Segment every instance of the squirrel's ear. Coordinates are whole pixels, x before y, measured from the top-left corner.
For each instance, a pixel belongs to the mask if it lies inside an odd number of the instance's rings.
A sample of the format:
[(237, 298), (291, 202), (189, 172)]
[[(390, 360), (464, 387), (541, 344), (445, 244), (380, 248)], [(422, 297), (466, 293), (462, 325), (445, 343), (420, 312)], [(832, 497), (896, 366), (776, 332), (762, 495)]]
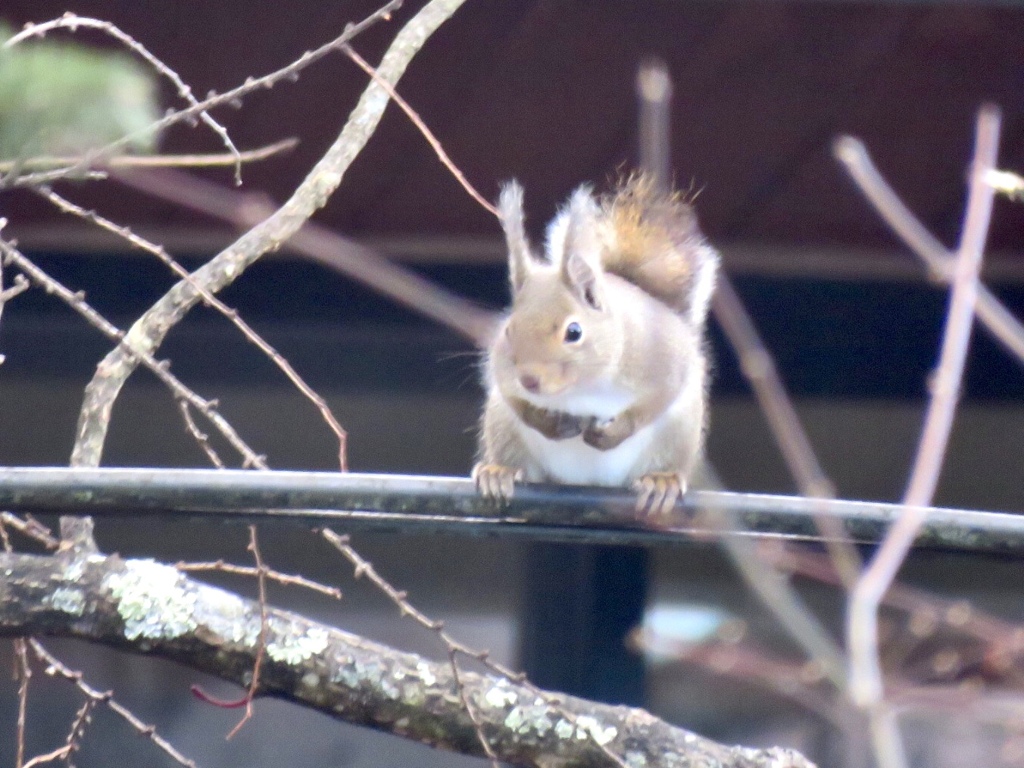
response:
[(560, 272), (563, 283), (582, 301), (595, 309), (602, 309), (604, 304), (601, 280), (599, 225), (600, 210), (588, 185), (583, 185), (572, 194), (566, 213), (565, 241), (560, 266)]
[(517, 293), (525, 281), (533, 261), (531, 248), (525, 232), (523, 206), (523, 188), (514, 180), (503, 185), (497, 206), (505, 236), (509, 254), (509, 275), (513, 293)]

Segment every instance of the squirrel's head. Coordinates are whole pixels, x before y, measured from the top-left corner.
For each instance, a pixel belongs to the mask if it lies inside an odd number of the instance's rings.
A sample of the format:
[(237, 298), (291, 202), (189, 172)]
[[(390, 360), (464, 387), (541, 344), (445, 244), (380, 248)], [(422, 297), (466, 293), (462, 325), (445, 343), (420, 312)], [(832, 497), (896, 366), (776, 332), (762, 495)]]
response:
[(509, 251), (509, 271), (513, 302), (498, 344), (505, 365), (510, 365), (517, 386), (528, 396), (556, 396), (604, 378), (614, 370), (621, 353), (622, 334), (616, 327), (614, 313), (607, 300), (606, 278), (601, 269), (600, 210), (588, 187), (579, 188), (549, 228), (548, 261), (540, 260), (532, 252), (524, 227), (521, 187), (513, 181), (502, 189), (499, 208)]

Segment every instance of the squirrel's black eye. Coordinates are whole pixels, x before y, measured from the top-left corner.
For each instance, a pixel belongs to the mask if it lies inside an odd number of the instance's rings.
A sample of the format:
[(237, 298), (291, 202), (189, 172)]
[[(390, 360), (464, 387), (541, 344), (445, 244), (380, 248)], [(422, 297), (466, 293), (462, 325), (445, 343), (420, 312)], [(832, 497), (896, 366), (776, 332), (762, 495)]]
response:
[(573, 321), (566, 326), (564, 338), (567, 343), (576, 343), (583, 337), (583, 330), (579, 322)]

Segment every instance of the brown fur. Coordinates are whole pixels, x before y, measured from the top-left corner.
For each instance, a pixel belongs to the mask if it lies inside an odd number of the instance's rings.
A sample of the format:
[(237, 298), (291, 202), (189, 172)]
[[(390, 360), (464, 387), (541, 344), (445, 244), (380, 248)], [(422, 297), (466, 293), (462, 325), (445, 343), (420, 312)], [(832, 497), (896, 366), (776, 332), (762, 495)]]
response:
[(660, 192), (649, 176), (634, 173), (622, 181), (613, 192), (601, 199), (602, 212), (611, 225), (612, 233), (602, 257), (602, 265), (607, 272), (619, 275), (677, 311), (683, 311), (687, 308), (694, 278), (694, 261), (693, 250), (703, 244), (703, 237), (692, 209), (680, 192)]

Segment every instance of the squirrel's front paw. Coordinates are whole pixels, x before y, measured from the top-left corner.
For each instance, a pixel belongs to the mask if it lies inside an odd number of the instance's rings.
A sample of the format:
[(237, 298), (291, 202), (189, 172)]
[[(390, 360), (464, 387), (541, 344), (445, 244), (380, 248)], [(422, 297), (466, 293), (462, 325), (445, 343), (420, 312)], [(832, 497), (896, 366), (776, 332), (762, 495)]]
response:
[(606, 420), (592, 419), (583, 434), (583, 439), (585, 443), (601, 451), (611, 450), (619, 445), (634, 433), (633, 425), (629, 420), (621, 417)]
[(525, 423), (551, 440), (564, 440), (578, 436), (583, 432), (584, 426), (581, 418), (563, 412), (544, 409), (523, 401), (519, 406), (519, 416)]
[(522, 470), (512, 468), (496, 464), (477, 463), (473, 468), (471, 476), (480, 495), (493, 502), (499, 507), (506, 505), (513, 495), (515, 482), (522, 480), (523, 476)]
[(653, 520), (667, 517), (673, 510), (677, 501), (685, 494), (687, 487), (687, 481), (680, 473), (672, 472), (652, 472), (642, 476), (635, 481), (632, 486), (637, 493), (636, 510), (638, 518)]

